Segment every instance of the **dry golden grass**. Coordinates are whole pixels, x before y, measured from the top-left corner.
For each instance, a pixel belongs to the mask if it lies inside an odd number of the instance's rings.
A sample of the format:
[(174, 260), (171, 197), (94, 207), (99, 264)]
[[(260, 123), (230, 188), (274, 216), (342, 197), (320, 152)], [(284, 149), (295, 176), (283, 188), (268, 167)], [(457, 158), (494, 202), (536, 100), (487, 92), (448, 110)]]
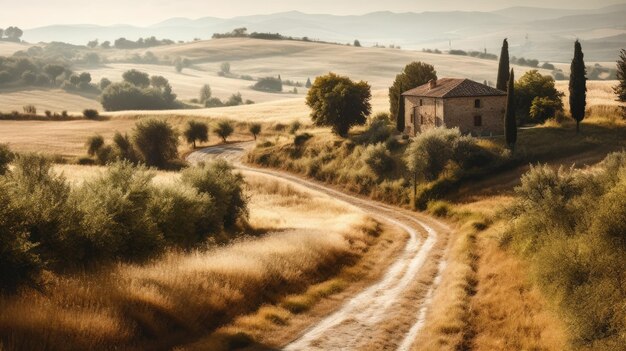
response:
[(209, 336), (191, 344), (180, 348), (180, 350), (230, 350), (235, 345), (251, 350), (258, 350), (277, 349), (292, 341), (294, 337), (334, 311), (356, 294), (381, 277), (395, 257), (401, 253), (407, 234), (396, 228), (384, 226), (381, 234), (355, 265), (344, 268), (337, 275), (330, 279), (310, 286), (306, 291), (286, 296), (274, 304), (266, 304), (253, 313), (241, 316), (229, 324), (217, 330)]
[(571, 348), (568, 338), (567, 328), (556, 312), (552, 310), (538, 288), (528, 281), (528, 267), (510, 253), (506, 252), (498, 246), (498, 241), (489, 235), (497, 235), (503, 228), (495, 225), (493, 231), (487, 232), (480, 240), (481, 251), (477, 278), (479, 282), (476, 294), (471, 301), (470, 308), (473, 312), (471, 326), (475, 334), (472, 345), (477, 350), (566, 350)]
[[(156, 111), (130, 111), (108, 112), (102, 114), (116, 118), (120, 117), (129, 118), (147, 116), (170, 116), (175, 115), (196, 117), (219, 118), (228, 119), (241, 122), (289, 123), (295, 121), (306, 122), (310, 121), (310, 108), (306, 106), (304, 97), (299, 98), (285, 99), (284, 98), (257, 104), (215, 108), (184, 110)], [(372, 90), (372, 113), (383, 112), (389, 112), (388, 95), (387, 90)]]
[[(100, 271), (47, 276), (48, 283), (42, 292), (27, 290), (16, 297), (0, 299), (0, 335), (7, 350), (38, 349), (108, 349), (115, 347), (126, 349), (168, 349), (177, 344), (190, 342), (241, 315), (255, 311), (263, 304), (289, 299), (288, 294), (304, 292), (313, 296), (324, 296), (340, 290), (336, 284), (329, 282), (306, 289), (333, 276), (344, 266), (354, 264), (376, 240), (380, 227), (357, 209), (323, 195), (284, 185), (256, 176), (248, 176), (248, 192), (251, 197), (251, 227), (271, 229), (272, 233), (260, 238), (245, 237), (229, 245), (191, 253), (171, 252), (145, 265), (120, 264), (110, 267), (102, 267)], [(56, 170), (66, 172), (74, 182), (96, 175), (103, 170), (98, 167), (59, 166)], [(272, 207), (276, 217), (265, 218), (258, 210)], [(158, 172), (162, 182), (172, 181), (176, 174)]]
[[(617, 97), (612, 88), (617, 85), (618, 81), (587, 81), (587, 107), (599, 105), (619, 106), (621, 102), (617, 101)], [(556, 89), (566, 94), (563, 98), (564, 106), (567, 111), (569, 111), (569, 98), (568, 81), (556, 81)]]
[[(85, 143), (87, 138), (95, 134), (101, 134), (109, 144), (116, 132), (132, 134), (133, 126), (143, 117), (128, 117), (126, 118), (114, 118), (97, 121), (83, 120), (59, 121), (22, 121), (4, 120), (0, 121), (0, 143), (7, 143), (12, 150), (18, 152), (34, 152), (57, 155), (67, 158), (73, 158), (86, 155)], [(252, 140), (245, 123), (238, 123), (233, 134), (228, 138), (229, 142)], [(174, 115), (166, 117), (149, 117), (164, 119), (180, 132), (183, 131), (188, 120), (195, 119), (185, 116)], [(209, 142), (197, 146), (208, 146), (217, 144), (223, 141), (212, 132), (212, 127), (217, 124), (218, 119), (205, 119), (210, 126), (209, 137)], [(190, 147), (181, 136), (180, 141), (179, 152), (184, 153), (190, 151)]]
[(0, 56), (10, 56), (14, 54), (16, 52), (22, 50), (26, 50), (33, 45), (22, 43), (18, 43), (7, 41), (1, 41), (0, 44)]
[(491, 224), (494, 217), (512, 198), (502, 196), (483, 198), (474, 202), (454, 206), (451, 215), (459, 222), (460, 228), (451, 243), (447, 267), (444, 273), (441, 285), (434, 297), (432, 309), (429, 313), (423, 333), (418, 337), (415, 350), (567, 350), (569, 346), (567, 330), (563, 322), (549, 306), (539, 291), (528, 278), (528, 268), (516, 257), (500, 247), (499, 242), (504, 227), (501, 221)]
[(45, 110), (60, 113), (64, 110), (71, 114), (81, 115), (84, 109), (93, 109), (102, 110), (101, 104), (92, 97), (86, 97), (76, 94), (69, 93), (59, 89), (42, 89), (28, 88), (27, 90), (11, 91), (0, 91), (0, 111), (6, 113), (14, 111), (23, 112), (23, 105), (34, 105), (37, 109), (39, 114), (43, 114)]

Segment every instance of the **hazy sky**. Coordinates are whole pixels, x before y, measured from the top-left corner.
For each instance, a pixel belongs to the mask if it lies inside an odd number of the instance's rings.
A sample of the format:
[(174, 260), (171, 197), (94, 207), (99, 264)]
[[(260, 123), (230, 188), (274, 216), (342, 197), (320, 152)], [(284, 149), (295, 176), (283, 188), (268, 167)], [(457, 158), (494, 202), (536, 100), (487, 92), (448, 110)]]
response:
[(171, 17), (183, 17), (196, 18), (208, 16), (219, 17), (232, 17), (242, 15), (262, 14), (295, 10), (310, 13), (323, 13), (343, 15), (348, 14), (361, 14), (369, 12), (385, 10), (397, 12), (415, 12), (449, 10), (478, 11), (490, 11), (512, 6), (526, 6), (576, 8), (594, 8), (626, 2), (626, 0), (436, 0), (299, 0), (20, 0), (16, 1), (0, 0), (0, 28), (15, 25), (25, 28), (37, 27), (52, 24), (93, 24), (108, 25), (121, 23), (142, 26), (156, 23)]

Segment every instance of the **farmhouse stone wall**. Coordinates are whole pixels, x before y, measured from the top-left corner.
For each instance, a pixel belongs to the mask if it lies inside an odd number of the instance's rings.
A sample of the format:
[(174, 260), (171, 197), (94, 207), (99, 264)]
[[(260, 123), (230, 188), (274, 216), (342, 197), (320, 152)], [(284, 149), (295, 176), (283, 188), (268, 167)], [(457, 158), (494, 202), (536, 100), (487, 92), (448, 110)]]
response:
[(444, 101), (440, 98), (435, 98), (407, 96), (405, 97), (405, 134), (414, 135), (429, 129), (444, 125)]
[[(464, 135), (468, 133), (481, 136), (498, 135), (503, 134), (504, 124), (504, 116), (506, 104), (506, 96), (457, 97), (445, 98), (440, 98), (409, 96), (405, 96), (405, 134), (412, 135), (440, 126), (451, 128), (458, 127)], [(475, 120), (478, 116), (481, 126), (475, 126)], [(478, 98), (480, 105), (476, 107), (475, 102)]]
[[(506, 105), (506, 96), (486, 96), (482, 97), (463, 97), (444, 99), (444, 111), (445, 115), (444, 122), (447, 128), (458, 127), (463, 134), (470, 133), (474, 135), (484, 136), (491, 135), (501, 135), (504, 131), (504, 117)], [(481, 126), (475, 126), (474, 122), (476, 116), (480, 116)], [(475, 100), (480, 100), (480, 107), (475, 107)]]

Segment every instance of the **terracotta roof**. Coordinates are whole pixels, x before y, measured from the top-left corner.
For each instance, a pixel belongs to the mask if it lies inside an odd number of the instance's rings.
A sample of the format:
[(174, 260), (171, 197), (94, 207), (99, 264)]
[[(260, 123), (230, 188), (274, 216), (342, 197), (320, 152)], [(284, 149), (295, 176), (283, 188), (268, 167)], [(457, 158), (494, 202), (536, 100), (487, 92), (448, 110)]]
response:
[(468, 79), (448, 78), (443, 78), (436, 81), (436, 85), (434, 88), (430, 88), (430, 83), (428, 83), (407, 91), (401, 95), (405, 96), (430, 97), (441, 98), (466, 97), (483, 96), (505, 96), (506, 92), (502, 91)]

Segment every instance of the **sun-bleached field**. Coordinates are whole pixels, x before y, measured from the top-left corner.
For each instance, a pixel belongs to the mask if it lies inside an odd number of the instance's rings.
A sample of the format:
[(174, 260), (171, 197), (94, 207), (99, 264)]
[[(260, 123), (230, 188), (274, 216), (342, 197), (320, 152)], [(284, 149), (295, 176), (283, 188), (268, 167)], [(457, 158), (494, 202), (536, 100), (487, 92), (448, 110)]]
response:
[[(111, 118), (100, 121), (77, 120), (69, 121), (0, 121), (0, 143), (8, 143), (13, 150), (20, 152), (40, 152), (68, 157), (75, 157), (85, 154), (85, 140), (96, 133), (101, 135), (109, 141), (115, 132), (130, 133), (138, 120), (144, 118), (165, 118), (181, 131), (188, 119), (202, 119), (212, 123), (220, 119), (228, 119), (240, 123), (256, 122), (273, 123), (289, 123), (295, 120), (305, 123), (310, 123), (309, 115), (310, 111), (303, 98), (272, 101), (259, 104), (209, 109), (160, 111), (125, 111), (105, 114)], [(613, 81), (590, 81), (588, 85), (588, 107), (597, 106), (615, 106), (619, 104), (612, 91)], [(373, 90), (372, 112), (388, 112), (388, 96), (385, 90)], [(230, 140), (251, 140), (244, 126), (242, 130), (238, 128)], [(557, 88), (566, 94), (563, 100), (565, 108), (568, 109), (567, 82), (557, 82)], [(209, 139), (209, 145), (219, 141), (217, 137), (211, 133)]]
[[(210, 84), (213, 96), (225, 100), (235, 93), (240, 92), (244, 100), (250, 99), (255, 102), (263, 102), (302, 97), (307, 90), (303, 87), (298, 89), (300, 94), (294, 94), (288, 91), (292, 88), (285, 85), (283, 93), (270, 93), (257, 91), (251, 88), (255, 81), (222, 77), (217, 74), (220, 64), (207, 66), (203, 65), (185, 69), (180, 73), (176, 72), (172, 65), (156, 65), (125, 63), (109, 63), (96, 68), (89, 68), (85, 71), (90, 72), (93, 81), (99, 82), (104, 76), (112, 81), (121, 81), (123, 73), (132, 69), (137, 69), (153, 75), (160, 75), (168, 79), (179, 99), (186, 100), (198, 98), (200, 89), (204, 84)], [(302, 83), (306, 83), (306, 78)]]
[(9, 41), (3, 41), (1, 42), (0, 43), (0, 56), (10, 56), (14, 54), (16, 52), (22, 50), (26, 50), (33, 45), (28, 44), (11, 42)]
[(101, 104), (93, 97), (88, 97), (66, 92), (60, 89), (30, 89), (26, 90), (0, 92), (0, 112), (6, 113), (14, 111), (22, 112), (25, 105), (34, 105), (37, 109), (39, 114), (43, 114), (47, 110), (59, 113), (64, 110), (74, 114), (81, 114), (84, 109), (93, 109), (102, 110)]
[[(299, 186), (285, 184), (264, 176), (246, 174), (250, 213), (249, 226), (269, 233), (261, 237), (251, 236), (228, 245), (188, 253), (173, 252), (145, 265), (120, 264), (102, 272), (62, 276), (50, 276), (45, 293), (25, 292), (18, 296), (0, 299), (0, 328), (14, 330), (8, 349), (42, 349), (52, 345), (64, 345), (71, 349), (98, 349), (103, 345), (117, 345), (124, 350), (141, 344), (140, 349), (162, 348), (166, 345), (174, 346), (231, 321), (239, 315), (252, 312), (265, 303), (272, 303), (286, 295), (305, 291), (307, 286), (321, 282), (331, 277), (343, 266), (364, 254), (368, 246), (374, 244), (381, 228), (360, 210), (330, 197)], [(85, 179), (96, 177), (105, 170), (101, 167), (69, 166), (57, 165), (56, 172), (63, 172), (76, 187)], [(157, 172), (155, 182), (167, 184), (176, 180), (178, 173)]]
[[(109, 139), (117, 131), (130, 133), (137, 119), (153, 116), (165, 117), (180, 128), (188, 118), (229, 119), (238, 122), (290, 123), (295, 120), (308, 123), (310, 112), (303, 97), (307, 89), (299, 88), (299, 94), (277, 94), (258, 92), (249, 88), (253, 81), (220, 77), (216, 74), (222, 62), (231, 62), (231, 72), (236, 75), (247, 74), (258, 77), (280, 74), (283, 79), (305, 82), (307, 78), (333, 71), (357, 79), (367, 80), (372, 86), (372, 113), (388, 111), (387, 88), (406, 63), (418, 60), (434, 64), (439, 77), (466, 77), (479, 81), (494, 81), (497, 71), (497, 62), (468, 57), (392, 49), (370, 48), (359, 48), (337, 45), (300, 42), (244, 39), (221, 39), (136, 50), (97, 50), (101, 55), (115, 60), (150, 51), (163, 60), (184, 57), (191, 59), (195, 65), (178, 74), (172, 66), (111, 63), (95, 68), (84, 68), (92, 73), (94, 82), (105, 76), (112, 80), (119, 80), (124, 71), (133, 68), (164, 76), (170, 80), (176, 93), (183, 99), (195, 98), (202, 84), (209, 83), (215, 95), (223, 99), (233, 93), (241, 92), (244, 99), (256, 100), (255, 104), (219, 108), (161, 111), (126, 111), (103, 113), (111, 119), (97, 122), (84, 121), (49, 122), (45, 121), (0, 121), (0, 143), (8, 143), (16, 151), (38, 151), (66, 156), (83, 155), (85, 138), (98, 133)], [(60, 112), (65, 109), (72, 113), (79, 113), (85, 108), (101, 108), (95, 99), (57, 90), (33, 90), (14, 92), (0, 92), (0, 110), (6, 112), (15, 110), (21, 111), (24, 105), (33, 104), (41, 111)], [(612, 91), (615, 81), (588, 81), (588, 106), (618, 104)], [(559, 81), (556, 88), (567, 93), (567, 81)], [(531, 68), (514, 66), (518, 77)], [(0, 43), (0, 48), (8, 48), (7, 43)], [(564, 100), (567, 109), (567, 95)]]
[[(120, 80), (124, 71), (135, 68), (151, 75), (162, 75), (170, 81), (174, 92), (183, 100), (197, 98), (201, 85), (210, 84), (215, 96), (223, 99), (239, 91), (245, 99), (250, 99), (258, 103), (293, 99), (302, 100), (307, 89), (298, 87), (298, 94), (288, 93), (293, 88), (285, 85), (283, 93), (268, 93), (255, 91), (249, 87), (255, 82), (241, 79), (219, 77), (218, 73), (222, 62), (231, 63), (231, 71), (235, 76), (249, 75), (255, 78), (281, 75), (282, 79), (300, 82), (304, 84), (306, 80), (332, 71), (355, 79), (368, 81), (374, 90), (386, 90), (404, 66), (413, 61), (423, 61), (434, 65), (440, 77), (464, 77), (479, 81), (495, 81), (497, 72), (497, 61), (485, 60), (470, 57), (441, 54), (431, 54), (418, 51), (347, 46), (296, 41), (278, 41), (239, 38), (201, 41), (135, 50), (97, 49), (97, 53), (111, 61), (128, 59), (133, 55), (151, 51), (164, 62), (171, 61), (178, 57), (187, 58), (193, 61), (193, 66), (177, 73), (172, 65), (135, 64), (127, 63), (107, 63), (97, 67), (75, 67), (75, 71), (89, 71), (95, 83), (103, 77), (116, 81)], [(0, 109), (4, 111), (19, 110), (26, 104), (33, 104), (40, 109), (77, 111), (100, 105), (95, 99), (88, 99), (56, 90), (17, 95), (9, 92), (0, 92)], [(11, 53), (17, 49), (13, 43), (0, 43), (0, 52)], [(515, 66), (516, 73), (520, 75), (531, 68)], [(198, 112), (208, 116), (211, 111)]]
[[(612, 106), (624, 105), (618, 101), (613, 89), (613, 87), (617, 85), (618, 81), (587, 81), (587, 106), (599, 106), (601, 105)], [(564, 105), (568, 110), (569, 106), (568, 101), (569, 98), (568, 81), (556, 81), (556, 88), (565, 94), (563, 98)]]

